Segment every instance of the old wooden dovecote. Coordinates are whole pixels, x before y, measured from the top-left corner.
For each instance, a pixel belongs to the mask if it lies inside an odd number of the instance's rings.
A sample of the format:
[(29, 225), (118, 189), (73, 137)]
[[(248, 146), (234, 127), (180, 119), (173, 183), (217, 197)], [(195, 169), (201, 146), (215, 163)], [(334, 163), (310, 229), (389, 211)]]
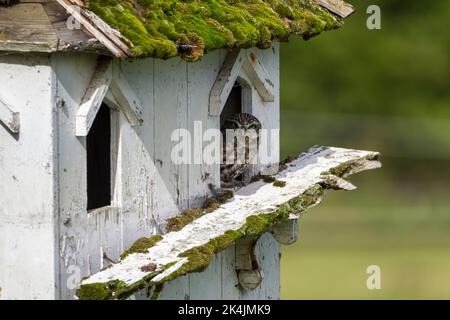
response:
[[(176, 129), (187, 129), (193, 138), (209, 129), (219, 129), (223, 112), (241, 112), (255, 115), (266, 129), (279, 130), (279, 43), (294, 34), (309, 38), (323, 31), (339, 27), (354, 8), (340, 0), (248, 0), (168, 1), (64, 0), (26, 1), (0, 0), (0, 299), (120, 299), (124, 298), (195, 299), (279, 299), (279, 243), (288, 244), (296, 241), (296, 222), (302, 212), (320, 201), (326, 189), (354, 189), (343, 177), (379, 166), (376, 153), (334, 148), (315, 147), (282, 166), (275, 177), (262, 176), (234, 194), (225, 194), (213, 201), (212, 190), (220, 188), (220, 165), (197, 162), (193, 164), (174, 164), (171, 157), (174, 145), (171, 137)], [(279, 163), (279, 141), (273, 138), (270, 142), (270, 164), (253, 167), (249, 175), (255, 175)]]

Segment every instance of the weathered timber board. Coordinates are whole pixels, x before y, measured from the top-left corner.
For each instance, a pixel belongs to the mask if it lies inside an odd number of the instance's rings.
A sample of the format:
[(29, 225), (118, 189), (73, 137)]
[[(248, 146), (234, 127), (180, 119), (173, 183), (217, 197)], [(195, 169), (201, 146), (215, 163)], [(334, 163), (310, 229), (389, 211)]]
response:
[[(204, 270), (213, 255), (223, 249), (223, 244), (217, 243), (227, 238), (225, 242), (228, 246), (241, 237), (246, 236), (250, 229), (261, 234), (273, 223), (287, 219), (285, 214), (291, 217), (299, 217), (306, 209), (320, 203), (326, 189), (334, 189), (355, 190), (354, 186), (342, 178), (362, 171), (379, 168), (382, 164), (378, 161), (379, 153), (328, 147), (313, 147), (288, 164), (284, 170), (276, 176), (277, 180), (286, 182), (283, 188), (260, 181), (254, 182), (236, 192), (234, 198), (215, 211), (196, 220), (179, 231), (166, 234), (156, 245), (148, 249), (146, 253), (132, 253), (119, 263), (84, 280), (79, 293), (81, 298), (94, 298), (90, 294), (93, 287), (104, 293), (100, 298), (121, 298), (144, 286), (161, 284), (188, 273)], [(211, 253), (210, 257), (206, 255), (200, 257), (203, 261), (193, 261), (198, 255), (192, 255), (193, 249)], [(150, 271), (144, 270), (147, 265), (153, 265), (157, 268)], [(257, 218), (258, 227), (250, 224)], [(265, 221), (270, 221), (264, 226)]]

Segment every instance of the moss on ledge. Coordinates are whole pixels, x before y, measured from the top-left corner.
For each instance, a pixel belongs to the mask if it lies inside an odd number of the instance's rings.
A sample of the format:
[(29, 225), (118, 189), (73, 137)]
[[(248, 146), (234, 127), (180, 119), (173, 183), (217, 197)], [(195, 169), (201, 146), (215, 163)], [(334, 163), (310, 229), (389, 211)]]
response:
[(164, 238), (160, 235), (156, 235), (151, 237), (145, 238), (147, 237), (141, 238), (134, 243), (131, 248), (122, 253), (121, 257), (120, 255), (121, 260), (123, 260), (128, 256), (131, 254), (136, 253), (146, 253), (150, 248), (154, 246), (160, 241)]
[(212, 198), (207, 199), (204, 203), (202, 208), (191, 209), (184, 212), (179, 215), (174, 217), (167, 220), (167, 224), (166, 229), (169, 232), (174, 232), (179, 231), (187, 225), (199, 218), (218, 209), (221, 205), (225, 203), (229, 200), (233, 198), (234, 194), (231, 190), (224, 190), (223, 194)]
[(189, 61), (196, 61), (209, 51), (220, 48), (252, 47), (269, 48), (274, 40), (285, 41), (292, 35), (299, 35), (307, 39), (324, 31), (339, 27), (342, 20), (337, 18), (311, 0), (187, 0), (183, 1), (177, 0), (91, 0), (88, 5), (90, 10), (94, 12), (112, 27), (120, 31), (124, 37), (132, 43), (132, 56), (137, 57), (144, 57), (169, 58), (178, 55)]

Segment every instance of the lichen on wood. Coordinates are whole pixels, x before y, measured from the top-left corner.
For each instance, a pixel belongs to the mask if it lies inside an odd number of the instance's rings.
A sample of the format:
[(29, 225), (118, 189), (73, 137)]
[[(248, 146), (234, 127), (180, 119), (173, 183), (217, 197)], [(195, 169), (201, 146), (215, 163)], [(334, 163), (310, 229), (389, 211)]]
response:
[[(345, 176), (381, 166), (378, 153), (335, 148), (315, 147), (310, 149), (291, 162), (285, 164), (285, 170), (276, 175), (274, 179), (286, 182), (284, 188), (275, 187), (272, 182), (256, 181), (237, 191), (232, 199), (222, 205), (212, 212), (193, 221), (179, 231), (166, 234), (162, 239), (144, 253), (132, 253), (119, 263), (84, 280), (78, 292), (79, 299), (119, 299), (127, 297), (137, 290), (158, 286), (183, 275), (193, 272), (200, 272), (207, 268), (213, 255), (225, 249), (243, 237), (258, 237), (275, 226), (294, 217), (299, 217), (308, 209), (320, 203), (325, 194), (326, 190), (333, 189), (353, 190), (355, 187), (342, 178)], [(150, 264), (154, 264), (157, 268), (145, 268)]]
[(178, 55), (189, 61), (196, 61), (209, 51), (220, 48), (252, 47), (267, 48), (272, 46), (273, 41), (285, 41), (292, 35), (300, 35), (307, 39), (324, 31), (339, 27), (343, 21), (311, 0), (211, 0), (205, 1), (187, 0), (183, 1), (175, 0), (90, 0), (87, 7), (112, 27), (120, 31), (122, 35), (132, 43), (132, 56), (137, 57), (147, 57), (168, 58)]

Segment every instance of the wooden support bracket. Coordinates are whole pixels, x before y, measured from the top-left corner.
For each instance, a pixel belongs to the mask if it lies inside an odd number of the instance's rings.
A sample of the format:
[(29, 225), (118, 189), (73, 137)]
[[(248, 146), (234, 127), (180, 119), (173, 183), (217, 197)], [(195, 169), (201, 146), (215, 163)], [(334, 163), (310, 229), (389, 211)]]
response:
[(10, 105), (1, 98), (0, 99), (0, 121), (13, 133), (19, 133), (20, 129), (20, 117), (19, 112), (15, 112), (12, 106)]
[(235, 266), (240, 286), (246, 290), (253, 290), (257, 288), (261, 283), (263, 279), (262, 273), (257, 261), (255, 253), (255, 247), (259, 237), (247, 237), (241, 239), (236, 242), (236, 264)]
[(298, 218), (294, 219), (290, 219), (282, 223), (278, 224), (273, 227), (271, 232), (273, 236), (280, 244), (285, 245), (290, 245), (296, 243), (298, 239)]
[(19, 112), (14, 111), (13, 107), (6, 102), (1, 98), (0, 99), (0, 121), (13, 133), (19, 133), (20, 129), (20, 121)]

